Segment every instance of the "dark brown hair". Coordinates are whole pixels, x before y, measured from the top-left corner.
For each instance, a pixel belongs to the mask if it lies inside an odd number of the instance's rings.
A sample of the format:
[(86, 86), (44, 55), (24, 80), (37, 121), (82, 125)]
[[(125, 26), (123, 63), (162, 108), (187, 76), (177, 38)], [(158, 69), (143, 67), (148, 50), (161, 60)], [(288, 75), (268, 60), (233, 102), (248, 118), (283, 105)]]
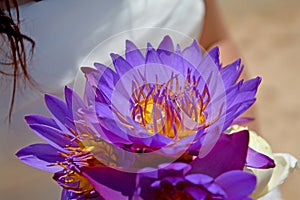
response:
[[(2, 0), (0, 10), (0, 34), (2, 37), (4, 42), (4, 46), (0, 47), (2, 59), (0, 61), (0, 65), (4, 66), (0, 70), (0, 74), (5, 76), (12, 77), (13, 81), (12, 87), (12, 92), (9, 110), (9, 122), (11, 122), (12, 113), (16, 94), (17, 86), (17, 79), (22, 78), (28, 82), (32, 85), (36, 85), (35, 81), (32, 78), (28, 72), (27, 67), (28, 62), (32, 57), (35, 45), (35, 42), (29, 37), (21, 33), (20, 28), (20, 15), (17, 0)], [(16, 15), (14, 20), (10, 9), (13, 7), (15, 8)], [(25, 46), (27, 42), (30, 46), (29, 51)]]

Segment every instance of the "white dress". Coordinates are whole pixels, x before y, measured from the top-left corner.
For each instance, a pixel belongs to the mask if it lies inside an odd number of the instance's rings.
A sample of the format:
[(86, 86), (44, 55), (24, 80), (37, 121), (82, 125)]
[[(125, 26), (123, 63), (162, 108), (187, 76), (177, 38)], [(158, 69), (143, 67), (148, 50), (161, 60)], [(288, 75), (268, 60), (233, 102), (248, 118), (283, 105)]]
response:
[[(124, 41), (122, 37), (127, 36), (142, 45), (151, 40), (156, 45), (162, 38), (163, 34), (186, 35), (193, 38), (198, 38), (201, 30), (204, 14), (204, 2), (200, 0), (91, 0), (44, 0), (39, 2), (28, 3), (20, 6), (23, 32), (33, 38), (36, 43), (35, 53), (29, 69), (34, 78), (44, 92), (42, 93), (28, 86), (17, 93), (11, 125), (9, 127), (7, 118), (11, 94), (12, 81), (5, 77), (0, 77), (0, 178), (0, 199), (40, 199), (47, 200), (60, 199), (60, 189), (51, 178), (52, 175), (27, 166), (17, 159), (14, 154), (19, 149), (27, 145), (40, 141), (26, 125), (22, 117), (27, 114), (47, 114), (46, 108), (43, 101), (43, 93), (50, 93), (63, 99), (63, 89), (66, 84), (72, 86), (74, 80), (78, 84), (76, 77), (82, 64), (89, 64), (93, 58), (100, 62), (107, 62), (108, 55), (113, 51), (121, 52), (124, 48)], [(89, 56), (89, 60), (85, 59), (99, 43), (103, 43), (99, 57)], [(157, 27), (155, 32), (148, 27)], [(138, 30), (125, 32), (134, 28)], [(79, 81), (79, 85), (84, 84)], [(161, 33), (155, 34), (156, 31)]]

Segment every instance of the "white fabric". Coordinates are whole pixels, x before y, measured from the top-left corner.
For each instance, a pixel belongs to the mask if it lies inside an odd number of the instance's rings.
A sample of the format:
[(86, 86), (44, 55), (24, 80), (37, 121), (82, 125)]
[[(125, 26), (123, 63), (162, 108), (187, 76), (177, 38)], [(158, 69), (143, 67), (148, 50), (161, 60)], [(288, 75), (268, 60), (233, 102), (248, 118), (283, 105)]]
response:
[(262, 197), (257, 200), (283, 200), (281, 196), (281, 194), (279, 190), (279, 188), (276, 188), (274, 189)]
[[(199, 37), (204, 14), (204, 2), (199, 0), (90, 0), (43, 0), (43, 1), (25, 4), (20, 7), (23, 31), (35, 40), (36, 46), (34, 57), (30, 66), (30, 72), (44, 92), (53, 94), (62, 98), (64, 86), (72, 84), (85, 57), (100, 43), (106, 40), (114, 35), (126, 31), (134, 29), (144, 30), (142, 35), (127, 33), (131, 38), (140, 42), (153, 41), (157, 42), (162, 39), (162, 32), (175, 32), (167, 30), (174, 30), (194, 38)], [(28, 167), (20, 162), (14, 155), (17, 150), (26, 145), (37, 142), (38, 138), (27, 127), (23, 119), (24, 114), (36, 113), (47, 114), (43, 101), (43, 94), (28, 86), (22, 92), (18, 91), (17, 93), (11, 127), (7, 125), (8, 110), (11, 96), (12, 81), (4, 77), (0, 77), (0, 85), (0, 162), (0, 175), (1, 179), (0, 186), (1, 199), (59, 199), (59, 188), (51, 179), (51, 175), (33, 168)], [(147, 34), (144, 28), (150, 27), (168, 28), (162, 30), (160, 34)], [(119, 49), (103, 49), (107, 57), (112, 50), (119, 52), (124, 48), (124, 42), (113, 47)]]

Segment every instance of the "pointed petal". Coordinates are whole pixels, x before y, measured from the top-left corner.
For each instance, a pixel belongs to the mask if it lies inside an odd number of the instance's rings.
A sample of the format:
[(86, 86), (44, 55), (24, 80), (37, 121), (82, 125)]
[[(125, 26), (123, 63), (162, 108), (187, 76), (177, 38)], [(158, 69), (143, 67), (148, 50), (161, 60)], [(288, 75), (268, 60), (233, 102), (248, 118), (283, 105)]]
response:
[(200, 48), (196, 40), (194, 40), (191, 46), (190, 46), (186, 48), (182, 51), (182, 55), (184, 59), (194, 66), (194, 68), (198, 68), (197, 67), (200, 63), (202, 59), (202, 53)]
[(28, 115), (24, 117), (26, 118), (25, 119), (27, 123), (27, 124), (31, 125), (32, 124), (37, 124), (44, 125), (58, 129), (59, 129), (59, 127), (55, 122), (54, 120), (48, 117), (40, 115)]
[(261, 81), (261, 79), (260, 77), (256, 77), (258, 78), (251, 79), (241, 84), (239, 88), (238, 87), (238, 91), (232, 99), (228, 99), (227, 101), (231, 104), (229, 105), (234, 105), (240, 103), (253, 99), (254, 99), (257, 92), (258, 87)]
[(143, 55), (139, 49), (135, 46), (135, 44), (128, 40), (126, 40), (126, 53), (125, 51), (126, 61), (132, 66), (139, 66), (143, 64), (145, 64), (145, 59)]
[(249, 135), (248, 131), (244, 130), (230, 135), (222, 134), (220, 138), (213, 148), (205, 157), (201, 158), (196, 158), (191, 164), (193, 167), (193, 173), (202, 173), (214, 177), (218, 176), (223, 173), (227, 171), (234, 170), (243, 170), (246, 160), (249, 139)]
[(87, 80), (91, 85), (91, 86), (96, 87), (98, 84), (99, 79), (101, 75), (101, 73), (96, 69), (95, 69), (88, 67), (81, 67), (81, 71), (84, 73)]
[(67, 151), (63, 148), (67, 145), (74, 146), (76, 147), (78, 145), (68, 137), (66, 137), (62, 131), (48, 126), (37, 124), (31, 124), (30, 127), (38, 136), (47, 142), (52, 146), (57, 149), (58, 149), (64, 152)]
[(148, 45), (146, 55), (146, 61), (147, 65), (149, 63), (155, 63), (160, 64), (162, 63), (158, 55), (158, 54), (151, 45), (151, 44), (148, 43)]
[(103, 94), (104, 95), (109, 99), (111, 98), (113, 91), (115, 88), (116, 83), (118, 82), (119, 78), (118, 74), (115, 73), (112, 69), (108, 68), (107, 67), (99, 79), (97, 86), (97, 87)]
[(96, 96), (95, 92), (95, 88), (93, 87), (92, 86), (88, 81), (88, 79), (85, 84), (85, 86), (83, 98), (84, 103), (89, 107), (93, 105), (95, 101), (95, 96)]
[(110, 54), (117, 73), (120, 77), (133, 68), (123, 57), (117, 54), (112, 53)]
[(157, 51), (160, 55), (161, 52), (167, 53), (165, 54), (172, 53), (174, 52), (174, 45), (172, 39), (171, 40), (170, 36), (166, 35), (168, 36), (165, 36), (159, 45)]
[(75, 116), (76, 116), (76, 113), (81, 109), (85, 109), (86, 107), (84, 103), (78, 94), (71, 89), (66, 86), (65, 89), (65, 98), (67, 106), (70, 112), (71, 111), (72, 111), (72, 115)]
[(234, 119), (235, 119), (245, 112), (250, 107), (255, 103), (256, 99), (252, 99), (235, 105), (229, 109), (227, 110), (226, 114), (226, 118), (225, 122), (223, 126), (223, 131), (224, 131), (231, 125), (232, 125)]
[(237, 81), (243, 69), (243, 66), (241, 66), (241, 59), (239, 59), (234, 62), (230, 64), (223, 68), (222, 67), (221, 74), (224, 84), (225, 88), (227, 88), (233, 84)]
[[(219, 62), (219, 51), (218, 47), (216, 47), (212, 49), (201, 59), (200, 65), (196, 66), (193, 67), (197, 67), (196, 72), (193, 73), (197, 75), (197, 76), (201, 76), (202, 82), (205, 82), (199, 85), (202, 89), (204, 84), (208, 84), (208, 82), (211, 82), (210, 84), (217, 84), (219, 83), (218, 79), (219, 75), (219, 71), (221, 68), (221, 66)], [(213, 79), (211, 80), (209, 81), (209, 79)]]
[[(101, 167), (95, 167), (85, 168), (83, 173), (85, 177), (89, 179), (90, 182), (99, 193), (100, 194), (106, 199), (106, 197), (110, 197), (110, 199), (124, 199), (124, 196), (132, 196), (134, 192), (136, 175), (135, 173), (130, 173), (115, 169), (108, 167), (105, 166)], [(111, 197), (116, 197), (114, 198)]]
[(261, 77), (257, 77), (252, 79), (251, 79), (245, 82), (243, 85), (241, 90), (244, 91), (256, 91), (258, 87), (261, 82), (262, 78)]
[(248, 150), (246, 162), (246, 166), (254, 168), (258, 168), (263, 169), (273, 168), (275, 167), (275, 163), (274, 160), (269, 157), (254, 150), (250, 148), (248, 148)]
[(104, 73), (108, 68), (111, 69), (103, 64), (95, 62), (94, 65), (94, 66), (98, 71), (100, 74)]
[(218, 68), (219, 70), (221, 67), (220, 60), (219, 58), (220, 54), (219, 47), (217, 46), (208, 51), (207, 56), (206, 54), (205, 58), (212, 60), (214, 63)]
[(66, 121), (66, 116), (71, 117), (70, 114), (70, 113), (65, 103), (61, 100), (56, 97), (49, 94), (45, 94), (45, 101), (48, 108), (52, 115), (58, 119), (62, 122)]
[(99, 103), (107, 104), (107, 105), (111, 104), (111, 100), (100, 90), (98, 89), (100, 88), (96, 88), (95, 91), (94, 96), (92, 96), (93, 100), (94, 98), (96, 102)]
[(174, 53), (168, 55), (166, 52), (162, 52), (158, 55), (160, 56), (160, 60), (162, 61), (163, 65), (165, 65), (174, 69), (179, 72), (182, 76), (185, 76), (187, 71), (187, 67), (189, 67), (192, 65), (188, 65), (186, 61), (183, 60), (182, 56)]
[(103, 118), (105, 119), (103, 120), (97, 121), (94, 126), (96, 129), (98, 134), (105, 140), (111, 143), (118, 144), (118, 143), (123, 144), (129, 144), (133, 143), (129, 141), (128, 137), (129, 135), (119, 128), (118, 124), (116, 123), (114, 119)]
[(16, 155), (22, 162), (26, 163), (26, 164), (39, 169), (50, 172), (55, 173), (55, 172), (63, 170), (64, 169), (60, 166), (56, 165), (50, 165), (57, 162), (63, 162), (65, 159), (60, 155), (59, 151), (50, 145), (46, 144), (33, 144), (22, 149), (17, 152)]
[[(98, 71), (94, 78), (95, 78), (96, 86), (97, 87), (102, 91), (111, 91), (114, 89), (115, 85), (119, 79), (119, 77), (117, 73), (110, 68), (100, 63), (94, 63), (95, 68), (96, 67)], [(93, 86), (93, 83), (90, 84)]]
[(54, 96), (47, 94), (45, 94), (45, 102), (48, 108), (48, 109), (52, 115), (54, 120), (58, 124), (61, 129), (67, 132), (66, 126), (71, 127), (73, 127), (73, 125), (70, 121), (69, 119), (73, 119), (72, 113), (69, 110), (66, 104), (61, 100)]

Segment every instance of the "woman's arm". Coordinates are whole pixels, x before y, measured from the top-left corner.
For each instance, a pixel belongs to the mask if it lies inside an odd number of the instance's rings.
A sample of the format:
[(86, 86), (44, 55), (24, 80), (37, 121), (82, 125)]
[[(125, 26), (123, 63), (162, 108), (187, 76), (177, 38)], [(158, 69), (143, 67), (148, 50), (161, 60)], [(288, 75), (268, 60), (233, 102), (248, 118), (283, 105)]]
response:
[(200, 44), (207, 50), (217, 45), (219, 46), (220, 50), (220, 56), (221, 60), (224, 65), (228, 64), (240, 57), (240, 55), (236, 47), (232, 41), (227, 30), (223, 20), (222, 17), (220, 10), (215, 0), (205, 0), (206, 8), (206, 12), (204, 20), (204, 25), (202, 34), (200, 38)]
[[(226, 65), (231, 63), (237, 59), (241, 57), (237, 48), (231, 39), (224, 22), (219, 8), (215, 0), (205, 0), (206, 10), (206, 14), (205, 14), (203, 30), (199, 41), (201, 45), (205, 50), (209, 50), (211, 48), (215, 46), (219, 46), (220, 52), (220, 59), (223, 65)], [(255, 112), (253, 106), (242, 116), (255, 118)], [(256, 121), (248, 124), (251, 129), (257, 131), (258, 126)], [(247, 73), (247, 69), (244, 69), (243, 74), (242, 72), (241, 78), (248, 79)]]

